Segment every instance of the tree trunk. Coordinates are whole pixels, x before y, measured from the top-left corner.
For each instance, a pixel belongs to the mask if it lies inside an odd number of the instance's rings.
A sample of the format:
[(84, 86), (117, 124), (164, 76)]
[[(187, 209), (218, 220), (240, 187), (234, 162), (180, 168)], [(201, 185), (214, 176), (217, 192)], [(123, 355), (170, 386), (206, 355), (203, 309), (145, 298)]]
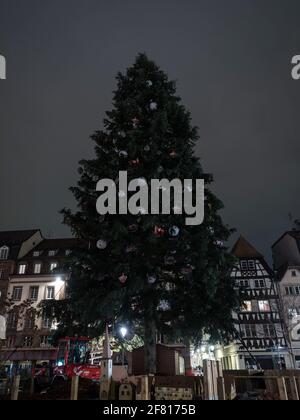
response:
[(144, 344), (145, 366), (145, 370), (147, 374), (156, 374), (156, 328), (154, 315), (154, 307), (153, 303), (150, 303), (148, 309), (145, 314), (145, 321), (144, 326), (145, 330), (144, 335)]

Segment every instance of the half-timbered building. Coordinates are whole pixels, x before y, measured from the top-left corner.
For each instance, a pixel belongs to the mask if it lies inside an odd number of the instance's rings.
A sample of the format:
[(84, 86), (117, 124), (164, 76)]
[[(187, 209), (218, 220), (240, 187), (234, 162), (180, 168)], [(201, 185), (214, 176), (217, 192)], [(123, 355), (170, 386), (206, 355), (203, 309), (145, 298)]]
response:
[(236, 332), (236, 341), (217, 350), (217, 357), (222, 360), (224, 369), (271, 369), (276, 368), (283, 369), (291, 366), (280, 310), (279, 298), (273, 272), (262, 255), (245, 239), (241, 236), (234, 246), (232, 252), (236, 259), (236, 264), (231, 273), (232, 279), (237, 289), (242, 294), (242, 303), (239, 311), (233, 314)]

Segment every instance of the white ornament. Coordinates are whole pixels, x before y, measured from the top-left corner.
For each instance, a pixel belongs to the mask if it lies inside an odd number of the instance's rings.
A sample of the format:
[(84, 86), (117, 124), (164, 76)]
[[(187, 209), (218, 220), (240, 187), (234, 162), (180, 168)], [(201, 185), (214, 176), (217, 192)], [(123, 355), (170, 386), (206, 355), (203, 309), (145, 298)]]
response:
[(155, 275), (149, 275), (147, 278), (149, 284), (153, 284), (155, 283), (157, 279)]
[(97, 248), (101, 250), (104, 250), (107, 246), (107, 242), (105, 240), (101, 239), (97, 241)]
[(136, 128), (137, 128), (137, 127), (139, 123), (139, 119), (136, 117), (132, 119), (133, 127)]
[(119, 281), (123, 284), (127, 281), (127, 277), (123, 272), (122, 274), (119, 278)]
[(146, 83), (148, 87), (151, 87), (153, 84), (154, 83), (150, 80), (147, 80)]
[(166, 311), (170, 309), (170, 305), (169, 305), (168, 301), (164, 300), (161, 300), (158, 307), (159, 310)]
[(121, 151), (120, 150), (119, 155), (120, 157), (127, 158), (128, 156), (128, 155), (127, 151), (123, 151), (125, 150)]
[(180, 230), (177, 226), (173, 226), (171, 227), (170, 227), (169, 231), (169, 235), (173, 237), (177, 237), (179, 234)]
[(157, 110), (158, 105), (157, 104), (156, 102), (151, 102), (149, 106), (150, 110), (153, 111)]
[(144, 151), (149, 152), (150, 151), (150, 147), (151, 146), (147, 145), (144, 147)]

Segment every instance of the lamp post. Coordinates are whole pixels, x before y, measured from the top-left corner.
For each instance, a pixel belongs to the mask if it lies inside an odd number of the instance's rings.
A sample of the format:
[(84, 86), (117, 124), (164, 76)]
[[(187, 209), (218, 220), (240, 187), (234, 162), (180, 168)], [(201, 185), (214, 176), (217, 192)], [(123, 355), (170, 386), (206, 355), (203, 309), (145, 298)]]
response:
[(125, 349), (124, 344), (125, 338), (128, 332), (127, 328), (123, 326), (123, 327), (120, 328), (120, 332), (122, 339), (122, 364), (124, 367), (125, 363)]

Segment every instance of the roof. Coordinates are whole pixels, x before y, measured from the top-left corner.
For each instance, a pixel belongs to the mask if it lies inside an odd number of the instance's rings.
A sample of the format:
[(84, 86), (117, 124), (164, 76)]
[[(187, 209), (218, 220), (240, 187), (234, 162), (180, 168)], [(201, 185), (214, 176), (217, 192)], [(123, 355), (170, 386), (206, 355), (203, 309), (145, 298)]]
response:
[(4, 246), (5, 246), (9, 247), (9, 259), (14, 259), (18, 258), (18, 255), (21, 247), (23, 243), (29, 239), (34, 235), (40, 231), (39, 229), (35, 229), (33, 230), (29, 230), (7, 231), (1, 231), (0, 234), (0, 248)]
[(276, 240), (272, 246), (272, 248), (277, 245), (278, 242), (282, 240), (284, 236), (289, 235), (293, 237), (297, 241), (299, 249), (300, 247), (300, 231), (298, 230), (294, 230), (290, 231), (286, 231), (284, 234), (282, 234), (278, 240)]
[(48, 256), (49, 251), (56, 251), (55, 256), (57, 258), (65, 258), (67, 250), (73, 250), (76, 248), (83, 246), (84, 242), (83, 240), (74, 238), (64, 238), (60, 239), (45, 239), (38, 244), (37, 246), (30, 250), (30, 252), (22, 258), (29, 260), (36, 258), (35, 252), (40, 251), (39, 259), (49, 259), (49, 254)]
[(284, 264), (277, 270), (276, 274), (276, 278), (280, 280), (280, 282), (288, 270), (292, 270), (295, 269), (300, 270), (300, 266), (299, 265), (288, 262)]
[(235, 244), (232, 250), (232, 254), (239, 258), (246, 258), (244, 259), (253, 258), (263, 258), (262, 254), (261, 254), (242, 236), (241, 235)]
[(36, 233), (39, 232), (39, 228), (34, 230), (29, 230), (9, 231), (0, 231), (0, 247), (5, 245), (9, 246), (20, 245), (31, 237)]
[(46, 250), (65, 249), (71, 249), (79, 245), (82, 242), (78, 239), (74, 238), (63, 238), (61, 239), (45, 239), (37, 245), (34, 249), (34, 251), (39, 250)]

